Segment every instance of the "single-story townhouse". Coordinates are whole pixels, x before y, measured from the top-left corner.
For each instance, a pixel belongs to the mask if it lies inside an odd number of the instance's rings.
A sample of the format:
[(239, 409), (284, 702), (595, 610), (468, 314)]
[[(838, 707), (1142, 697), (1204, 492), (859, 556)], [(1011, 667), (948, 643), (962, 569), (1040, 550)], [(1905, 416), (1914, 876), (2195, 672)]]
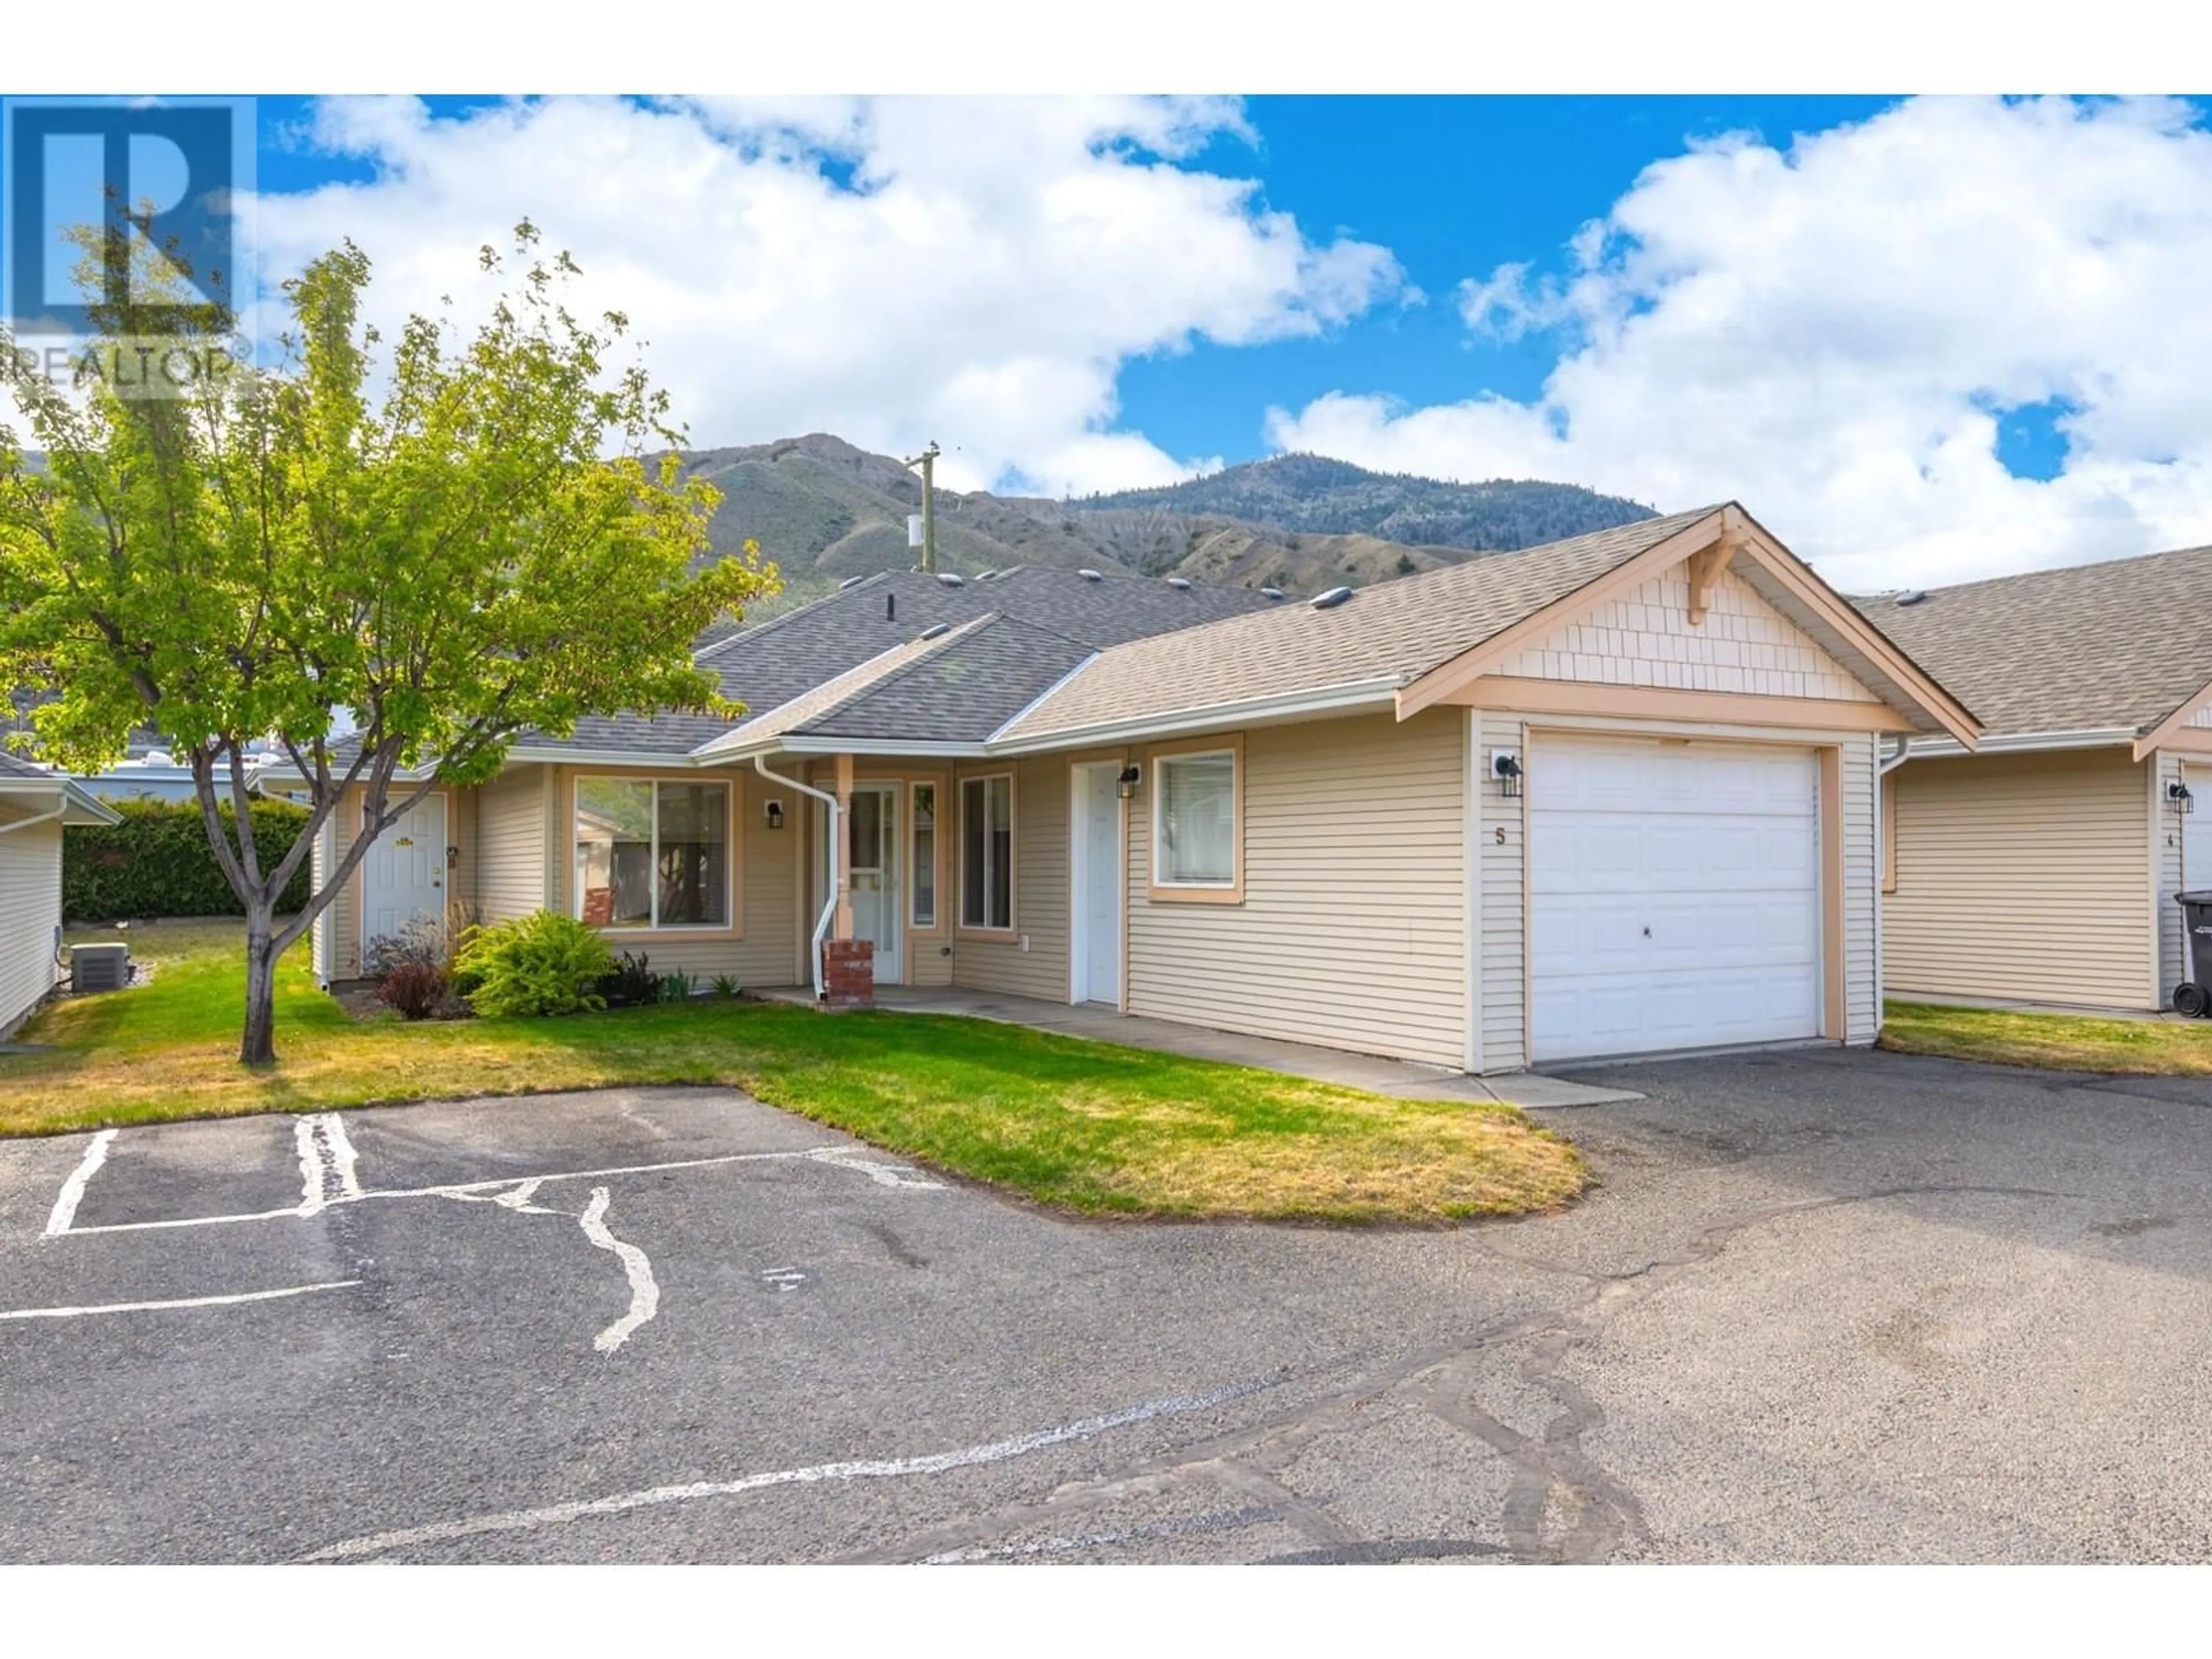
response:
[(118, 815), (68, 778), (0, 748), (0, 1039), (12, 1034), (52, 992), (60, 978), (64, 826), (114, 823)]
[(1877, 744), (1887, 736), (1940, 736), (1971, 750), (1981, 730), (1971, 712), (1739, 507), (1728, 503), (1309, 600), (1180, 582), (1026, 568), (964, 581), (915, 572), (876, 575), (701, 652), (748, 713), (738, 724), (683, 716), (586, 721), (568, 738), (524, 738), (491, 783), (434, 794), (386, 835), (315, 931), (314, 963), (325, 982), (358, 974), (362, 939), (454, 904), (483, 919), (549, 906), (587, 920), (659, 967), (817, 989), (825, 939), (870, 940), (878, 983), (975, 988), (1491, 1073), (1577, 1058), (1793, 1040), (1869, 1043), (1879, 1027)]
[(2212, 887), (2212, 548), (2198, 548), (1858, 600), (1865, 615), (1977, 711), (1989, 729), (1972, 755), (1941, 733), (1893, 739), (1885, 757), (1884, 957), (1887, 983), (1893, 993), (2136, 1010), (2162, 1007), (2185, 974), (2179, 890)]

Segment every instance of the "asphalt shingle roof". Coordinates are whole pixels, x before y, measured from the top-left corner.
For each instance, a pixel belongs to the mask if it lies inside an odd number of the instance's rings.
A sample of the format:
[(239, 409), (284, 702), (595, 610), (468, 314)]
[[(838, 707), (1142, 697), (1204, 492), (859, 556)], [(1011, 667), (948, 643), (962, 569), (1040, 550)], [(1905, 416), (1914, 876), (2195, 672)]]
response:
[(1990, 734), (2154, 728), (2212, 679), (2212, 548), (2198, 548), (2033, 573), (1931, 590), (1916, 603), (1901, 604), (1894, 594), (1853, 601), (1881, 629), (1978, 714)]
[(1322, 611), (1300, 599), (1261, 613), (1124, 644), (1106, 652), (1006, 732), (1009, 739), (1045, 737), (1098, 726), (1394, 677), (1410, 680), (1607, 573), (1718, 509), (1708, 507), (1511, 553), (1492, 554), (1450, 568), (1360, 588), (1340, 605)]
[[(1060, 644), (1044, 648), (1032, 635), (1003, 632), (989, 647), (960, 659), (971, 665), (958, 684), (939, 682), (951, 711), (972, 727), (974, 709), (988, 696), (986, 669), (995, 664), (1011, 676), (996, 724), (1009, 718), (1067, 667), (1067, 642), (1091, 649), (1296, 602), (1272, 600), (1255, 590), (1203, 584), (1181, 588), (1158, 579), (1106, 576), (1094, 582), (1069, 569), (1019, 566), (987, 579), (970, 578), (957, 587), (921, 572), (882, 573), (789, 613), (714, 641), (698, 653), (698, 661), (720, 673), (724, 695), (747, 705), (748, 720), (761, 718), (833, 678), (911, 641), (936, 623), (960, 625), (990, 615), (1057, 636)], [(569, 738), (525, 738), (529, 747), (685, 755), (732, 729), (728, 722), (708, 716), (671, 714), (647, 719), (627, 714), (581, 719)], [(1038, 685), (1030, 665), (1013, 662), (1022, 640), (1061, 664)], [(935, 728), (915, 731), (915, 720), (898, 710), (889, 729), (866, 735), (949, 736)]]
[(57, 775), (4, 748), (0, 748), (0, 777), (55, 781)]

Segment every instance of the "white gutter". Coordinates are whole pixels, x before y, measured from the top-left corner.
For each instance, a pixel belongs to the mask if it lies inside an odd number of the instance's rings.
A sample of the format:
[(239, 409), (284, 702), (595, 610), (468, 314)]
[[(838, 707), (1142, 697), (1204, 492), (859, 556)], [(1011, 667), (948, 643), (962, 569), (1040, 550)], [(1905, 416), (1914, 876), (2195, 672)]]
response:
[(1334, 686), (1230, 702), (1159, 716), (1149, 716), (1053, 731), (1031, 738), (1004, 739), (1005, 726), (986, 744), (990, 755), (1018, 755), (1203, 731), (1220, 726), (1336, 713), (1366, 707), (1395, 707), (1395, 695), (1406, 681), (1395, 674)]
[(1972, 752), (1952, 738), (1941, 736), (1916, 736), (1908, 739), (1908, 750), (1914, 757), (1946, 757), (1969, 753), (2028, 752), (2131, 745), (2142, 733), (2131, 727), (1984, 735)]
[(766, 780), (788, 786), (825, 804), (830, 811), (828, 842), (828, 888), (824, 906), (811, 935), (810, 958), (812, 985), (818, 1002), (825, 996), (823, 962), (823, 941), (835, 917), (839, 891), (841, 836), (840, 807), (836, 795), (769, 769), (764, 754), (754, 757), (755, 769)]

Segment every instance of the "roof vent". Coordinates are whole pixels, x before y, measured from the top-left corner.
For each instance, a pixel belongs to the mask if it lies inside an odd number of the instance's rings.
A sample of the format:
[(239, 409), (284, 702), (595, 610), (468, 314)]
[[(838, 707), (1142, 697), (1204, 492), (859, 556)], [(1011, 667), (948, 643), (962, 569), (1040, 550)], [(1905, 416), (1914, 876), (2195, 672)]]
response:
[(856, 574), (845, 579), (838, 584), (838, 592), (847, 590), (867, 580), (866, 574)]
[(1088, 568), (1080, 568), (1077, 573), (1079, 577), (1087, 581), (1097, 582), (1103, 580), (1102, 573), (1095, 569)]
[(1194, 586), (1188, 578), (1171, 576), (1165, 579), (1168, 585), (1179, 590), (1188, 591)]
[(959, 587), (965, 585), (965, 579), (958, 574), (951, 572), (938, 572), (937, 580), (942, 584), (950, 587)]
[(939, 637), (950, 632), (951, 624), (942, 622), (924, 629), (918, 637), (921, 641), (930, 641)]
[(1351, 587), (1340, 586), (1328, 590), (1316, 596), (1310, 601), (1311, 608), (1319, 611), (1340, 606), (1352, 597), (1353, 591)]
[(1899, 606), (1908, 606), (1920, 604), (1928, 597), (1923, 590), (1906, 590), (1900, 592), (1896, 596), (1895, 602)]
[(1279, 600), (1285, 597), (1284, 590), (1275, 586), (1261, 586), (1258, 591), (1264, 597), (1271, 600)]

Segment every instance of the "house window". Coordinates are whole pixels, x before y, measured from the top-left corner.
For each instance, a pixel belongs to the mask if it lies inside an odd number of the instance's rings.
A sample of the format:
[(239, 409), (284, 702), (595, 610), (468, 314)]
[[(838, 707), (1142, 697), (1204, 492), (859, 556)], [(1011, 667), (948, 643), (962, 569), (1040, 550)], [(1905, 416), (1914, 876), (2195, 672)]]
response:
[(1010, 774), (963, 780), (961, 784), (963, 852), (960, 921), (964, 927), (1004, 931), (1012, 927), (1012, 781)]
[(917, 783), (912, 786), (911, 832), (912, 836), (912, 925), (918, 929), (929, 929), (937, 926), (937, 805), (934, 784)]
[(731, 926), (731, 848), (728, 785), (722, 783), (664, 783), (615, 778), (581, 778), (574, 786), (575, 912), (581, 920), (599, 926), (635, 929)]
[(1164, 757), (1156, 763), (1155, 827), (1155, 885), (1230, 888), (1236, 883), (1236, 756), (1232, 750)]

